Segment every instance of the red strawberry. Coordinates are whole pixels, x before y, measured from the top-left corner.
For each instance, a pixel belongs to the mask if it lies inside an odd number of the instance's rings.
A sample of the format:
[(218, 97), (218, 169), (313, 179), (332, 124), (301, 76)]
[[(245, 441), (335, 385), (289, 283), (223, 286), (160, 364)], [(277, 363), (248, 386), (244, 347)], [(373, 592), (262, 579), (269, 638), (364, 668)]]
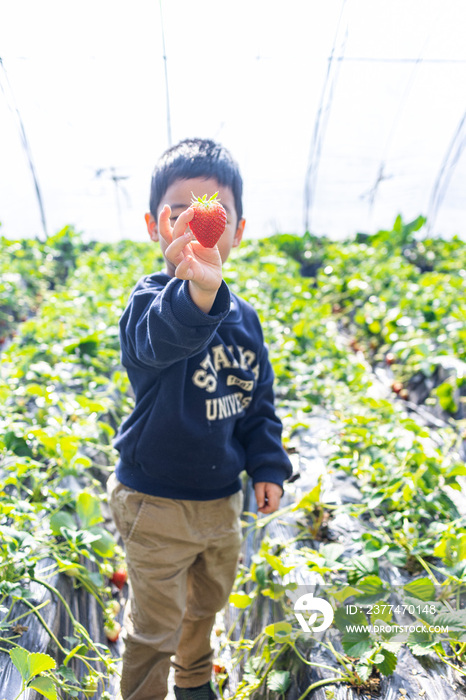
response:
[(116, 642), (119, 636), (121, 630), (121, 626), (119, 622), (115, 620), (110, 620), (104, 624), (104, 632), (109, 642)]
[(390, 352), (386, 354), (385, 359), (385, 360), (388, 365), (392, 365), (396, 360), (396, 358), (394, 354)]
[(227, 219), (226, 211), (217, 199), (218, 191), (209, 200), (206, 195), (196, 199), (193, 194), (193, 200), (191, 206), (194, 210), (194, 216), (189, 225), (192, 232), (198, 241), (203, 247), (210, 248), (214, 247), (225, 230)]
[(224, 662), (220, 659), (215, 659), (213, 662), (212, 668), (214, 673), (217, 674), (222, 674), (226, 673), (226, 667)]
[(126, 567), (122, 565), (115, 570), (112, 575), (111, 580), (117, 587), (120, 591), (122, 589), (127, 580), (128, 576)]

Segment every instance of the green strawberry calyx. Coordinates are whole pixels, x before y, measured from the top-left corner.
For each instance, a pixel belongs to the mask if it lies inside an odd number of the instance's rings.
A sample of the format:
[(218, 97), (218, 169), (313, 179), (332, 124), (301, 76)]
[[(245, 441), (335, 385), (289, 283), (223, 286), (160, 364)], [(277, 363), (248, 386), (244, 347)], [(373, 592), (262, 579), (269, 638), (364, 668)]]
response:
[[(198, 197), (196, 198), (192, 192), (192, 200), (191, 204), (198, 204), (198, 203), (204, 206), (209, 207), (213, 204), (215, 204), (219, 193), (217, 192), (208, 199), (207, 198), (207, 194), (203, 195), (202, 197)], [(220, 202), (220, 200), (217, 201)]]

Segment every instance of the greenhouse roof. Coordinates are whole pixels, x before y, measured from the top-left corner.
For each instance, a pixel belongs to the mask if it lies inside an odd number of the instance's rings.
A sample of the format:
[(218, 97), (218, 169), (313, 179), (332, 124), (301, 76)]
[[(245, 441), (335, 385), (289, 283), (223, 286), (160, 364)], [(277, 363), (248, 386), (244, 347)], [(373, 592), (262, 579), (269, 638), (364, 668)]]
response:
[(390, 227), (399, 212), (407, 220), (427, 216), (426, 231), (434, 235), (466, 234), (464, 193), (466, 189), (466, 4), (461, 0), (320, 0), (235, 0), (235, 4), (210, 0), (137, 0), (131, 4), (117, 0), (82, 1), (78, 5), (55, 0), (17, 0), (0, 8), (0, 151), (0, 232), (10, 237), (31, 236), (72, 224), (92, 238), (146, 238), (143, 215), (147, 208), (150, 174), (157, 158), (169, 144), (189, 136), (211, 137), (224, 143), (238, 160), (244, 177), (247, 230), (252, 237), (281, 232), (301, 233), (305, 230), (338, 238)]

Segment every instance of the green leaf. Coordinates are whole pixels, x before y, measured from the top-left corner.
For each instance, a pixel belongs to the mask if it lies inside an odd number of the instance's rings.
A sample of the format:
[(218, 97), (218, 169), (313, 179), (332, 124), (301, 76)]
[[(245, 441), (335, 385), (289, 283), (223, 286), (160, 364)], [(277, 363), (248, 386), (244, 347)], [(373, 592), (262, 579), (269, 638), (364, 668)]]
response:
[(56, 663), (54, 659), (47, 654), (41, 653), (30, 653), (28, 661), (29, 661), (30, 677), (37, 675), (47, 670), (51, 670), (56, 668)]
[(356, 631), (346, 632), (342, 635), (342, 645), (345, 652), (352, 657), (358, 658), (367, 652), (369, 652), (372, 646), (370, 635), (369, 628)]
[(404, 586), (403, 589), (405, 592), (414, 597), (424, 601), (430, 601), (435, 599), (435, 587), (432, 581), (428, 577), (424, 577), (415, 580)]
[(4, 434), (3, 438), (6, 448), (11, 451), (18, 456), (25, 457), (32, 457), (33, 453), (27, 442), (24, 438), (20, 436), (16, 436), (13, 431), (8, 431)]
[(283, 622), (274, 623), (269, 625), (264, 629), (264, 633), (273, 638), (277, 642), (282, 642), (287, 641), (292, 633), (292, 625), (289, 623), (282, 621)]
[(379, 570), (377, 559), (366, 555), (361, 555), (351, 560), (351, 568), (348, 572), (347, 578), (350, 585), (355, 585), (361, 579), (368, 575), (374, 574), (377, 575)]
[(303, 510), (313, 510), (316, 503), (320, 503), (322, 484), (320, 480), (319, 480), (315, 487), (312, 488), (311, 491), (307, 492), (293, 508), (293, 512), (302, 509)]
[(409, 634), (407, 641), (407, 645), (415, 656), (422, 656), (428, 654), (436, 643), (436, 639), (426, 630), (419, 630)]
[(393, 232), (400, 234), (402, 232), (403, 228), (403, 222), (402, 217), (399, 213), (396, 218), (393, 227)]
[(260, 658), (256, 657), (251, 657), (246, 660), (243, 674), (243, 678), (248, 684), (252, 685), (259, 684), (262, 679), (258, 678), (257, 672), (260, 661)]
[(375, 604), (371, 613), (370, 618), (372, 625), (378, 625), (389, 622), (392, 618), (392, 614), (390, 608), (391, 606), (384, 603), (385, 602), (380, 602), (380, 604)]
[(265, 586), (267, 582), (267, 570), (264, 562), (257, 563), (253, 562), (251, 569), (251, 576), (253, 580), (261, 586)]
[(371, 333), (375, 334), (379, 334), (383, 328), (378, 320), (375, 320), (370, 323), (368, 327)]
[(114, 553), (116, 545), (116, 540), (110, 532), (104, 528), (100, 527), (92, 527), (88, 529), (93, 535), (97, 535), (98, 539), (92, 542), (91, 546), (96, 553), (105, 558), (111, 557)]
[(23, 530), (17, 529), (14, 527), (10, 527), (6, 525), (2, 525), (1, 529), (2, 537), (5, 539), (11, 538), (16, 544), (15, 548), (36, 547), (36, 541), (31, 534)]
[(448, 477), (459, 476), (466, 476), (466, 464), (458, 463), (453, 466), (453, 468), (448, 471), (447, 474)]
[(94, 332), (94, 333), (75, 340), (63, 346), (64, 351), (70, 354), (76, 352), (81, 356), (85, 354), (95, 356), (98, 354), (100, 341), (98, 332)]
[(30, 678), (30, 675), (28, 659), (28, 652), (24, 649), (19, 647), (14, 649), (9, 652), (11, 660), (19, 672), (23, 680), (27, 682)]
[(389, 548), (389, 544), (383, 544), (381, 540), (372, 536), (367, 537), (363, 537), (364, 541), (364, 553), (369, 556), (374, 558), (378, 558), (387, 552)]
[(106, 411), (108, 408), (104, 402), (95, 400), (82, 395), (78, 395), (76, 399), (80, 406), (90, 413), (95, 413), (100, 414)]
[(252, 603), (253, 599), (248, 595), (244, 592), (240, 591), (241, 592), (230, 594), (229, 599), (229, 603), (235, 607), (239, 609), (243, 609), (248, 607)]
[(62, 527), (70, 529), (76, 528), (76, 523), (74, 518), (72, 514), (64, 510), (60, 510), (52, 515), (49, 521), (50, 525), (53, 535), (60, 536)]
[(328, 593), (337, 601), (341, 603), (348, 598), (358, 593), (358, 591), (355, 587), (349, 586), (345, 586), (341, 589), (334, 586), (328, 589)]
[(365, 604), (377, 603), (381, 600), (386, 599), (390, 593), (386, 588), (379, 576), (373, 575), (368, 575), (358, 581), (356, 587), (359, 593), (355, 596), (356, 600), (356, 603)]
[(103, 517), (101, 513), (100, 502), (98, 497), (86, 491), (82, 491), (77, 498), (77, 512), (83, 528), (87, 529), (96, 524), (103, 521)]
[[(435, 628), (447, 628), (449, 635), (453, 632), (466, 632), (466, 610), (448, 610), (442, 602), (432, 602), (421, 607), (419, 611), (416, 610), (416, 617), (426, 625)], [(419, 604), (417, 599), (413, 598), (407, 598), (405, 604), (412, 605), (416, 608)], [(439, 629), (435, 633), (432, 629), (431, 634), (441, 635), (444, 632)]]
[[(377, 661), (375, 664), (377, 668), (384, 676), (388, 676), (392, 674), (396, 668), (397, 662), (397, 655), (391, 651), (386, 649), (382, 649), (377, 655)], [(382, 660), (378, 659), (382, 655)]]
[(284, 671), (272, 670), (267, 677), (267, 686), (269, 690), (277, 692), (283, 694), (287, 691), (291, 682), (290, 671)]
[(11, 660), (20, 673), (24, 681), (27, 682), (36, 675), (38, 675), (44, 671), (56, 668), (56, 663), (52, 657), (47, 654), (42, 653), (30, 652), (20, 647), (17, 647), (9, 652)]
[[(70, 461), (70, 466), (77, 470), (79, 469), (83, 470), (91, 467), (93, 463), (90, 458), (83, 455), (76, 454)], [(106, 425), (100, 422), (99, 425), (103, 426)], [(104, 426), (107, 428), (110, 426)]]
[(87, 569), (87, 576), (90, 582), (98, 589), (102, 588), (105, 584), (104, 583), (104, 578), (100, 572), (99, 571), (89, 572)]
[(355, 669), (358, 675), (362, 681), (366, 682), (370, 676), (372, 671), (372, 667), (368, 661), (366, 659), (361, 663), (356, 663)]
[(260, 592), (263, 596), (271, 598), (273, 600), (278, 600), (283, 597), (286, 591), (290, 590), (289, 585), (285, 586), (281, 584), (273, 582), (270, 582), (266, 588), (262, 588)]
[(57, 700), (58, 697), (56, 689), (52, 679), (45, 677), (36, 678), (29, 683), (29, 687), (33, 688), (49, 700)]
[(344, 553), (345, 549), (343, 545), (336, 543), (329, 543), (324, 545), (320, 548), (319, 553), (325, 560), (326, 564), (329, 566), (336, 563), (340, 556)]
[[(363, 611), (356, 606), (349, 605), (345, 605), (335, 611), (334, 618), (334, 622), (337, 628), (343, 633), (345, 633), (354, 626), (368, 627), (368, 621), (366, 616)], [(358, 608), (355, 611), (354, 608)]]
[(394, 566), (399, 567), (404, 567), (406, 563), (407, 559), (407, 554), (403, 548), (396, 546), (390, 546), (388, 551), (386, 553), (386, 557), (389, 562)]
[(264, 557), (274, 571), (275, 571), (282, 577), (284, 576), (295, 568), (295, 565), (288, 566), (284, 565), (279, 557), (271, 554), (267, 552), (264, 552)]
[[(58, 670), (59, 674), (69, 683), (67, 684), (78, 686), (79, 682), (74, 672), (71, 667), (66, 667), (63, 665), (61, 665)], [(83, 651), (88, 647), (84, 646)]]
[(440, 405), (443, 410), (450, 413), (456, 413), (458, 410), (458, 406), (454, 399), (454, 387), (447, 382), (445, 382), (436, 387), (435, 392), (438, 396)]

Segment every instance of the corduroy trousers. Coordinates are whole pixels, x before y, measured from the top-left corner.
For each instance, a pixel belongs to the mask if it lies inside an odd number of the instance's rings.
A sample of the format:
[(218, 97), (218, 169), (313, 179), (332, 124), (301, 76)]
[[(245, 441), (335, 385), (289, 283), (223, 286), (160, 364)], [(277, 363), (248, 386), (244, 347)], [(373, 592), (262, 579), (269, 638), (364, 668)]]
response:
[(123, 700), (164, 700), (167, 693), (167, 681), (171, 664), (175, 670), (175, 684), (180, 687), (196, 687), (210, 680), (212, 671), (211, 631), (217, 614), (226, 604), (235, 578), (241, 541), (240, 517), (243, 503), (242, 491), (225, 498), (206, 501), (177, 500), (147, 495), (128, 488), (111, 475), (107, 486), (109, 503), (115, 524), (123, 540), (128, 568), (130, 596), (125, 609), (123, 640), (124, 646), (121, 686)]

